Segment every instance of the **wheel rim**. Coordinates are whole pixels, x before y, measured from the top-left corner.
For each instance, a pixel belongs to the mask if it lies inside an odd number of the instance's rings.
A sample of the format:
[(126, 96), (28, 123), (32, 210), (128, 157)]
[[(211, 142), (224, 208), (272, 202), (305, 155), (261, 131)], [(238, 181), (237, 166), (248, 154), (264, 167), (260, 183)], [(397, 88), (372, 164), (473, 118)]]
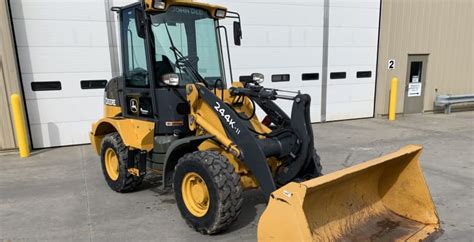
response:
[(182, 188), (182, 196), (185, 204), (187, 208), (190, 213), (197, 217), (203, 217), (207, 213), (210, 204), (209, 199), (209, 192), (207, 186), (205, 182), (200, 175), (194, 172), (191, 172), (186, 174), (183, 180), (181, 190)]
[(106, 170), (108, 175), (111, 180), (115, 181), (118, 179), (119, 175), (119, 165), (118, 158), (115, 152), (112, 148), (108, 148), (106, 151), (105, 156), (105, 164)]

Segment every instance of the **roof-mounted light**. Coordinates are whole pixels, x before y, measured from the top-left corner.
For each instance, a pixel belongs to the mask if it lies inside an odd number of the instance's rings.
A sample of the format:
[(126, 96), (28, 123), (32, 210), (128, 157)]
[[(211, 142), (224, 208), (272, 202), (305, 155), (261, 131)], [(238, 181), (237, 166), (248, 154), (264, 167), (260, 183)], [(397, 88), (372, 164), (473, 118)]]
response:
[(215, 17), (218, 18), (225, 18), (227, 13), (227, 10), (223, 9), (216, 9), (215, 13)]
[(159, 10), (164, 10), (166, 7), (166, 3), (162, 0), (154, 0), (153, 3), (153, 8)]
[(143, 1), (142, 3), (145, 11), (148, 12), (162, 11), (166, 10), (167, 4), (166, 5), (166, 0), (141, 0)]

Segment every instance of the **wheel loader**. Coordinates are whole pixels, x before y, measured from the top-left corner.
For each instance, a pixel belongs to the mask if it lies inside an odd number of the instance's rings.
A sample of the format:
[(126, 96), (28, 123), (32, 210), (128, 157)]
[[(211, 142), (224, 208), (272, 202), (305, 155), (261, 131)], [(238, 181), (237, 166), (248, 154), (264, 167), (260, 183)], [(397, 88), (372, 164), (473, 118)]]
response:
[[(439, 229), (439, 221), (419, 164), (420, 146), (408, 146), (392, 154), (323, 176), (320, 159), (316, 151), (310, 116), (311, 97), (307, 94), (263, 87), (263, 74), (253, 73), (233, 81), (227, 28), (220, 21), (233, 21), (233, 43), (240, 46), (242, 35), (240, 15), (223, 7), (190, 0), (145, 0), (139, 3), (111, 9), (119, 14), (122, 74), (109, 81), (105, 89), (104, 106), (104, 117), (93, 124), (90, 136), (92, 146), (100, 157), (104, 177), (109, 187), (116, 192), (131, 192), (139, 186), (147, 172), (161, 174), (163, 188), (173, 189), (179, 211), (189, 226), (204, 234), (215, 234), (227, 229), (238, 217), (241, 211), (244, 190), (259, 188), (268, 200), (268, 206), (261, 217), (258, 226), (258, 240), (271, 241), (404, 240), (432, 238)], [(276, 104), (276, 100), (292, 102), (291, 116), (287, 114)], [(267, 116), (261, 119), (256, 116), (258, 106)]]

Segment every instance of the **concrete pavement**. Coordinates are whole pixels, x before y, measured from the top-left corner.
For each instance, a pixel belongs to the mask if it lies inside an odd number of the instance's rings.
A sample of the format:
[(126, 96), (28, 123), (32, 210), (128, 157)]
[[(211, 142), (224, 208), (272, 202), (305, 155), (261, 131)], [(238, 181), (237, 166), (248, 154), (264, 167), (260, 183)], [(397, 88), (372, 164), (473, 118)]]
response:
[[(155, 176), (149, 176), (137, 192), (119, 195), (108, 188), (103, 178), (98, 157), (93, 152), (90, 146), (86, 145), (34, 151), (29, 159), (20, 159), (14, 154), (0, 154), (0, 240), (102, 241), (154, 240), (165, 241), (255, 241), (258, 219), (265, 207), (265, 200), (259, 191), (249, 191), (244, 194), (245, 199), (241, 217), (227, 232), (213, 236), (205, 236), (191, 230), (180, 217), (172, 194), (163, 194), (158, 188), (159, 179)], [(328, 173), (396, 150), (407, 144), (421, 144), (425, 147), (421, 160), (423, 169), (445, 231), (439, 241), (471, 241), (474, 233), (474, 112), (462, 112), (449, 115), (438, 114), (413, 115), (399, 118), (394, 123), (381, 119), (369, 119), (327, 123), (314, 125), (316, 138), (316, 144), (323, 161), (324, 173)]]

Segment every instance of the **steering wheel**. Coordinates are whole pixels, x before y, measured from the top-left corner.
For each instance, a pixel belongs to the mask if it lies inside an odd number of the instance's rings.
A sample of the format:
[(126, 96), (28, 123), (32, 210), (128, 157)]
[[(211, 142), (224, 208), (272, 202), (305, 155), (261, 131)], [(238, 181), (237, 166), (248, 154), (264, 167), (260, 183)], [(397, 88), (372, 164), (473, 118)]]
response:
[[(140, 67), (137, 67), (129, 72), (129, 78), (130, 78), (132, 82), (149, 84), (148, 83), (148, 71)], [(141, 84), (136, 84), (139, 85), (143, 85)]]
[(133, 77), (142, 78), (146, 78), (148, 74), (148, 71), (140, 67), (138, 67), (130, 71), (130, 76)]

